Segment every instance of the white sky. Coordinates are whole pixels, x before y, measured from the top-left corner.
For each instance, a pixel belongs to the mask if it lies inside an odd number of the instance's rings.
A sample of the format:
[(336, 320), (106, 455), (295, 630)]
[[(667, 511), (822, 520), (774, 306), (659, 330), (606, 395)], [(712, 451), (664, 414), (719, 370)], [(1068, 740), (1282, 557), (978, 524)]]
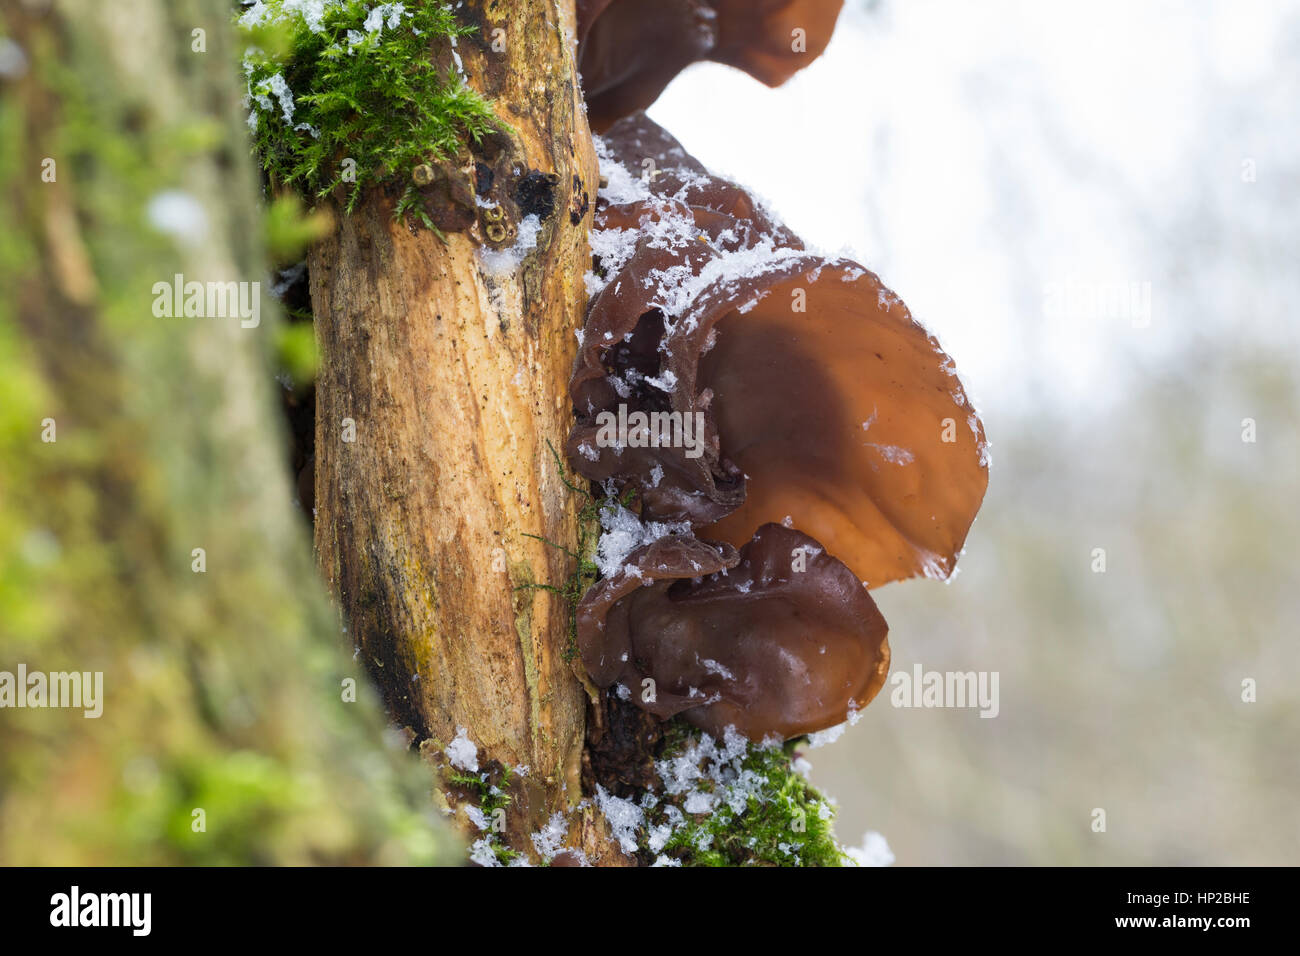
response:
[[(1295, 351), (1300, 228), (1295, 201), (1300, 186), (1300, 2), (1103, 0), (1078, 5), (1060, 0), (887, 0), (866, 14), (849, 2), (828, 52), (782, 88), (773, 91), (729, 67), (700, 63), (681, 75), (649, 112), (705, 164), (755, 190), (812, 246), (849, 253), (881, 276), (946, 346), (972, 394), (990, 405), (1036, 400), (1103, 403), (1123, 398), (1123, 372), (1168, 359), (1193, 341), (1263, 342)], [(1049, 291), (1106, 287), (1130, 293), (1110, 315), (1077, 300), (1062, 313), (1050, 307)], [(1143, 287), (1149, 282), (1150, 324), (1143, 328)], [(1257, 182), (1242, 182), (1245, 160), (1254, 161)]]

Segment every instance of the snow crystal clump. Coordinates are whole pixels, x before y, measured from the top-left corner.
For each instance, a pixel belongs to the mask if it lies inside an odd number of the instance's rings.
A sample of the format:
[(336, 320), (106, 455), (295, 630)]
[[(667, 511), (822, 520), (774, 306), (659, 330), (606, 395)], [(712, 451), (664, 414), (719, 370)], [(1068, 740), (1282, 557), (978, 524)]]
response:
[(345, 0), (282, 0), (278, 3), (269, 3), (264, 0), (257, 0), (239, 17), (239, 23), (246, 27), (255, 27), (266, 23), (281, 22), (294, 18), (300, 18), (311, 32), (320, 33), (323, 29), (323, 19), (328, 9), (342, 7)]
[(813, 749), (826, 746), (839, 740), (849, 725), (845, 722), (808, 735), (808, 746)]
[(483, 837), (473, 843), (470, 850), (469, 859), (480, 866), (487, 867), (497, 867), (501, 865), (493, 849), (491, 841), (488, 837)]
[(599, 276), (593, 271), (589, 271), (583, 276), (589, 298), (593, 297), (605, 287), (610, 279), (621, 271), (636, 250), (639, 234), (637, 229), (612, 229), (592, 229), (590, 236), (590, 243), (593, 256), (599, 260), (604, 276)]
[(683, 804), (683, 808), (686, 813), (694, 815), (711, 813), (717, 805), (718, 799), (715, 794), (699, 791), (692, 791), (686, 798)]
[(715, 674), (729, 680), (734, 680), (734, 675), (730, 670), (716, 660), (710, 659), (704, 659), (700, 662), (708, 673)]
[(651, 852), (658, 854), (672, 837), (675, 830), (675, 825), (681, 823), (680, 820), (665, 823), (651, 828), (648, 835), (647, 845)]
[(385, 23), (390, 30), (398, 26), (406, 10), (402, 3), (384, 3), (378, 5), (371, 10), (363, 24), (363, 28), (369, 33), (382, 32)]
[(479, 768), (477, 757), (477, 747), (468, 737), (466, 727), (458, 727), (456, 736), (447, 746), (445, 750), (446, 755), (452, 766), (471, 772), (477, 772)]
[(531, 840), (536, 851), (543, 859), (550, 861), (563, 847), (563, 842), (567, 834), (567, 824), (563, 813), (555, 812), (544, 827), (531, 835)]
[(637, 830), (642, 826), (644, 819), (644, 811), (631, 800), (610, 795), (602, 786), (598, 784), (596, 801), (597, 806), (609, 825), (612, 834), (624, 852), (630, 854), (637, 852)]
[[(264, 81), (271, 95), (275, 96), (279, 103), (285, 123), (291, 125), (295, 109), (295, 103), (293, 95), (282, 73), (278, 72)], [(271, 110), (270, 98), (265, 94), (258, 93), (254, 98), (263, 109)]]
[(853, 706), (851, 702), (848, 714), (848, 719), (844, 722), (821, 731), (818, 731), (808, 735), (808, 747), (817, 748), (831, 744), (840, 739), (848, 727), (857, 725), (862, 716), (862, 711)]
[(653, 198), (647, 184), (615, 159), (602, 139), (598, 136), (592, 138), (602, 174), (607, 183), (598, 190), (598, 196), (611, 204), (623, 204), (647, 201)]
[[(628, 555), (636, 549), (671, 534), (687, 534), (691, 531), (689, 521), (673, 522), (642, 522), (639, 517), (616, 502), (612, 501), (601, 507), (600, 520), (603, 531), (599, 539), (595, 558), (597, 566), (605, 577), (611, 577), (624, 569)], [(628, 565), (628, 570), (635, 573), (635, 569)]]
[(862, 867), (881, 867), (890, 865), (895, 862), (895, 858), (884, 836), (875, 831), (867, 831), (864, 836), (862, 845), (858, 847), (844, 847), (844, 852), (851, 865)]
[[(806, 251), (777, 247), (774, 239), (766, 238), (750, 248), (724, 253), (704, 264), (697, 274), (688, 268), (675, 267), (663, 270), (652, 270), (650, 276), (657, 284), (655, 299), (651, 304), (661, 310), (669, 319), (685, 316), (703, 293), (716, 283), (727, 283), (760, 276), (777, 271), (795, 261), (807, 257)], [(693, 322), (686, 327), (694, 328)]]
[(683, 805), (687, 813), (698, 814), (712, 812), (720, 803), (725, 803), (736, 813), (743, 812), (751, 798), (764, 799), (762, 776), (742, 766), (749, 747), (747, 740), (728, 726), (720, 748), (712, 736), (704, 733), (678, 756), (656, 762), (656, 770), (669, 795), (686, 794)]

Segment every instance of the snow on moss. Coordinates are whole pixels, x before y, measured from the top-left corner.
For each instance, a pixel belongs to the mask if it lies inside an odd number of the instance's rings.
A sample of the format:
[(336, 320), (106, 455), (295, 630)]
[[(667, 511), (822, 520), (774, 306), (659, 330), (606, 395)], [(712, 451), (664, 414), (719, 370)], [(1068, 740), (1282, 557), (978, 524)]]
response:
[(675, 721), (670, 727), (670, 741), (663, 757), (655, 763), (661, 787), (643, 791), (638, 799), (614, 797), (601, 786), (594, 801), (623, 851), (650, 865), (749, 865), (759, 863), (801, 866), (847, 865), (864, 860), (892, 862), (886, 847), (881, 853), (878, 833), (850, 853), (835, 842), (831, 829), (832, 805), (805, 780), (806, 761), (796, 755), (795, 744), (774, 739), (755, 745), (730, 728), (720, 740)]
[(644, 812), (634, 801), (609, 794), (603, 786), (598, 785), (595, 801), (597, 807), (604, 817), (609, 826), (611, 834), (626, 854), (634, 854), (638, 848), (637, 832), (644, 824)]
[[(285, 185), (296, 188), (310, 201), (345, 186), (349, 212), (365, 187), (393, 177), (407, 184), (394, 215), (432, 225), (409, 177), (416, 165), (445, 160), (500, 127), (487, 103), (457, 75), (449, 74), (429, 52), (431, 44), (453, 46), (457, 37), (475, 31), (447, 4), (366, 3), (361, 0), (256, 0), (236, 17), (250, 39), (243, 58), (249, 126), (264, 169)], [(271, 30), (284, 36), (271, 43), (265, 38)]]
[(487, 837), (483, 837), (473, 843), (470, 848), (469, 857), (470, 861), (484, 867), (497, 867), (503, 865), (498, 858), (494, 845), (491, 839)]

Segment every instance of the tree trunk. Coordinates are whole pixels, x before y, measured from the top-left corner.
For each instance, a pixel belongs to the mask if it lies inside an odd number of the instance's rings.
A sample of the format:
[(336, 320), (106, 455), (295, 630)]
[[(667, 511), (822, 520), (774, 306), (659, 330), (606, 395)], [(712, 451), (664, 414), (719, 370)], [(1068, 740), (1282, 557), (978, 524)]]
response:
[[(577, 542), (575, 504), (550, 449), (561, 449), (572, 421), (567, 391), (585, 299), (583, 276), (590, 264), (587, 235), (598, 174), (575, 69), (573, 0), (477, 0), (457, 9), (479, 30), (458, 45), (465, 74), (511, 129), (425, 175), (424, 208), (441, 231), (408, 228), (393, 218), (394, 203), (404, 184), (368, 192), (351, 215), (338, 212), (336, 234), (311, 248), (309, 270), (321, 366), (317, 387), (315, 537), (319, 561), (353, 628), (363, 656), (396, 718), (414, 730), (427, 754), (437, 755), (463, 727), (483, 759), (527, 769), (508, 815), (507, 842), (529, 850), (528, 834), (578, 802), (586, 698), (568, 656), (570, 609), (560, 596), (537, 585), (562, 585), (574, 569), (564, 550)], [(598, 861), (618, 859), (592, 816), (574, 818), (578, 839)]]
[(364, 691), (352, 703), (342, 683), (361, 674), (340, 647), (337, 623), (315, 573), (301, 516), (293, 513), (267, 355), (277, 316), (245, 329), (237, 317), (160, 317), (154, 283), (264, 280), (256, 190), (240, 114), (229, 0), (5, 0), (0, 146), (4, 233), (0, 256), (0, 644), (7, 653), (2, 670), (103, 672), (103, 716), (88, 720), (81, 709), (0, 711), (0, 859), (11, 864), (285, 863), (448, 860), (454, 844), (428, 820), (428, 781), (416, 761), (383, 745), (380, 703)]

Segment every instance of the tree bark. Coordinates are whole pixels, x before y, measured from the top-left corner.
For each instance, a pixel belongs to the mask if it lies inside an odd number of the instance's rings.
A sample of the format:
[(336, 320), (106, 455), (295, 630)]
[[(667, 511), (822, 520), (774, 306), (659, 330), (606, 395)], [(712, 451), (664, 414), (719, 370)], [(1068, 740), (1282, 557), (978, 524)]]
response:
[[(531, 850), (527, 835), (578, 803), (586, 697), (568, 655), (570, 609), (561, 597), (536, 585), (561, 585), (574, 569), (564, 551), (577, 541), (575, 505), (550, 450), (561, 449), (572, 421), (567, 392), (586, 295), (582, 278), (590, 263), (587, 235), (598, 173), (574, 64), (572, 0), (477, 0), (457, 9), (479, 28), (457, 50), (470, 85), (486, 95), (510, 130), (435, 168), (422, 194), (425, 209), (443, 233), (407, 227), (392, 217), (403, 183), (370, 191), (351, 214), (338, 213), (336, 233), (310, 250), (309, 273), (321, 363), (317, 387), (315, 534), (318, 559), (394, 716), (414, 730), (432, 756), (464, 728), (484, 759), (527, 769), (508, 815), (507, 839), (516, 849)], [(599, 861), (618, 859), (592, 814), (574, 816), (575, 838)], [(494, 263), (491, 254), (514, 249), (520, 264)]]
[(161, 317), (153, 311), (155, 282), (264, 281), (256, 190), (239, 103), (229, 0), (5, 0), (0, 9), (7, 46), (0, 104), (0, 180), (4, 180), (0, 271), (0, 645), (7, 653), (3, 668), (103, 672), (103, 716), (87, 720), (80, 709), (0, 711), (0, 859), (9, 864), (90, 864), (406, 862), (456, 859), (454, 842), (429, 819), (427, 777), (414, 759), (384, 745), (380, 703), (362, 687), (352, 703), (341, 684), (362, 674), (342, 651), (336, 619), (316, 575), (302, 518), (293, 511), (268, 356), (277, 316), (245, 329), (237, 317)]

